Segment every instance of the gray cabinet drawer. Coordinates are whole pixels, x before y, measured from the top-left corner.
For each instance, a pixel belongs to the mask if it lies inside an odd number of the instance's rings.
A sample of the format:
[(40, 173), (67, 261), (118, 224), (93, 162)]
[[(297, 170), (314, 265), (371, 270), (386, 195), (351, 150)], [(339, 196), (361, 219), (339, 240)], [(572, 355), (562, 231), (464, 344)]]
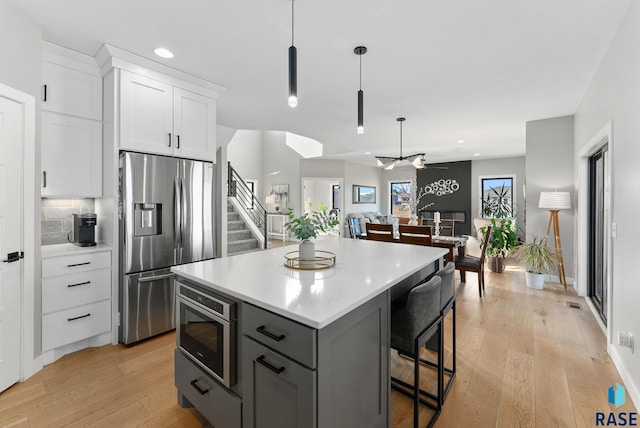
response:
[(297, 428), (301, 427), (312, 428), (317, 427), (316, 408), (316, 371), (312, 370), (286, 358), (249, 338), (243, 336), (243, 358), (244, 424), (244, 428)]
[(227, 390), (206, 374), (180, 351), (175, 349), (175, 384), (178, 389), (178, 393), (183, 395), (211, 424), (217, 427), (234, 428), (242, 428), (242, 400)]
[(303, 325), (273, 313), (246, 303), (243, 307), (243, 334), (249, 336), (271, 348), (311, 368), (316, 368), (317, 362), (316, 352), (317, 340), (317, 330)]

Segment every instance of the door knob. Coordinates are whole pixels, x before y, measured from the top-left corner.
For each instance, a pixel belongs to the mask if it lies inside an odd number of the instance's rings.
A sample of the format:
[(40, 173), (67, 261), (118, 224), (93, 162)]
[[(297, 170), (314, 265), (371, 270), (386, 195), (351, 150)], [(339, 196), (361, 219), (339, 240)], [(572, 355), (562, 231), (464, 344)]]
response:
[(2, 261), (2, 262), (11, 263), (17, 261), (18, 261), (24, 257), (24, 253), (22, 252), (13, 252), (7, 254), (7, 259), (3, 260)]

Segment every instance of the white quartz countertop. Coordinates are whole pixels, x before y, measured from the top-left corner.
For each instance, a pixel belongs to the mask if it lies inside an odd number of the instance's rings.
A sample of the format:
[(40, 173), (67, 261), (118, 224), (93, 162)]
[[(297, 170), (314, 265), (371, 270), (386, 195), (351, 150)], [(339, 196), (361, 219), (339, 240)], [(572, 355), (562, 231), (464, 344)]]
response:
[(44, 258), (53, 257), (62, 255), (81, 254), (98, 252), (103, 251), (109, 251), (113, 248), (107, 245), (98, 243), (96, 246), (81, 247), (70, 243), (64, 243), (62, 244), (57, 244), (41, 246), (41, 257)]
[(348, 239), (327, 239), (316, 241), (316, 250), (330, 251), (336, 254), (336, 266), (329, 269), (320, 271), (299, 271), (284, 267), (284, 253), (297, 250), (296, 245), (176, 266), (171, 271), (193, 281), (317, 329), (322, 328), (393, 286), (400, 281), (448, 253), (448, 249), (404, 244)]

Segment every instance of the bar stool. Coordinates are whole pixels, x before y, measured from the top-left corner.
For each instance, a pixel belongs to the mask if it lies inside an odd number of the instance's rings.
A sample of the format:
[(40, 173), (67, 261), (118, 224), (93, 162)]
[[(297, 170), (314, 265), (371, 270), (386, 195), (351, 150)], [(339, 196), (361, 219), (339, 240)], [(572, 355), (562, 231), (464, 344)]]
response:
[[(429, 280), (413, 288), (409, 293), (405, 305), (401, 307), (392, 307), (391, 316), (391, 348), (397, 350), (399, 354), (408, 355), (413, 358), (414, 368), (414, 378), (413, 385), (391, 376), (391, 387), (414, 400), (414, 428), (418, 428), (419, 420), (419, 403), (434, 409), (434, 414), (430, 419), (427, 427), (433, 426), (441, 412), (441, 402), (442, 380), (441, 369), (443, 365), (443, 356), (441, 344), (442, 328), (442, 320), (440, 302), (442, 279), (436, 275)], [(420, 350), (432, 337), (436, 337), (438, 346), (438, 361), (437, 394), (432, 394), (420, 388)], [(435, 404), (431, 403), (422, 397), (434, 399)]]

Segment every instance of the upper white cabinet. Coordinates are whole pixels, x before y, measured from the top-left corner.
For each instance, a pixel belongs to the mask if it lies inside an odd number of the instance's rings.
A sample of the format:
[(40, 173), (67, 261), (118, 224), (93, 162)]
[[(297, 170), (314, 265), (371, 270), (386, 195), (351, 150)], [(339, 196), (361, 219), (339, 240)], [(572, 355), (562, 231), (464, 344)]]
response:
[(102, 193), (102, 123), (97, 121), (45, 111), (41, 115), (42, 131), (41, 157), (42, 161), (42, 180), (41, 195), (47, 197), (100, 197)]
[(42, 168), (41, 195), (47, 197), (82, 198), (102, 196), (102, 142), (103, 80), (94, 58), (47, 42), (43, 42), (42, 60), (41, 145), (41, 164)]
[(102, 78), (98, 75), (91, 74), (47, 61), (42, 61), (42, 101), (41, 106), (43, 110), (60, 113), (102, 121)]
[(212, 99), (148, 77), (122, 70), (120, 77), (120, 148), (148, 153), (155, 153), (211, 161), (215, 159), (216, 141), (216, 101)]

